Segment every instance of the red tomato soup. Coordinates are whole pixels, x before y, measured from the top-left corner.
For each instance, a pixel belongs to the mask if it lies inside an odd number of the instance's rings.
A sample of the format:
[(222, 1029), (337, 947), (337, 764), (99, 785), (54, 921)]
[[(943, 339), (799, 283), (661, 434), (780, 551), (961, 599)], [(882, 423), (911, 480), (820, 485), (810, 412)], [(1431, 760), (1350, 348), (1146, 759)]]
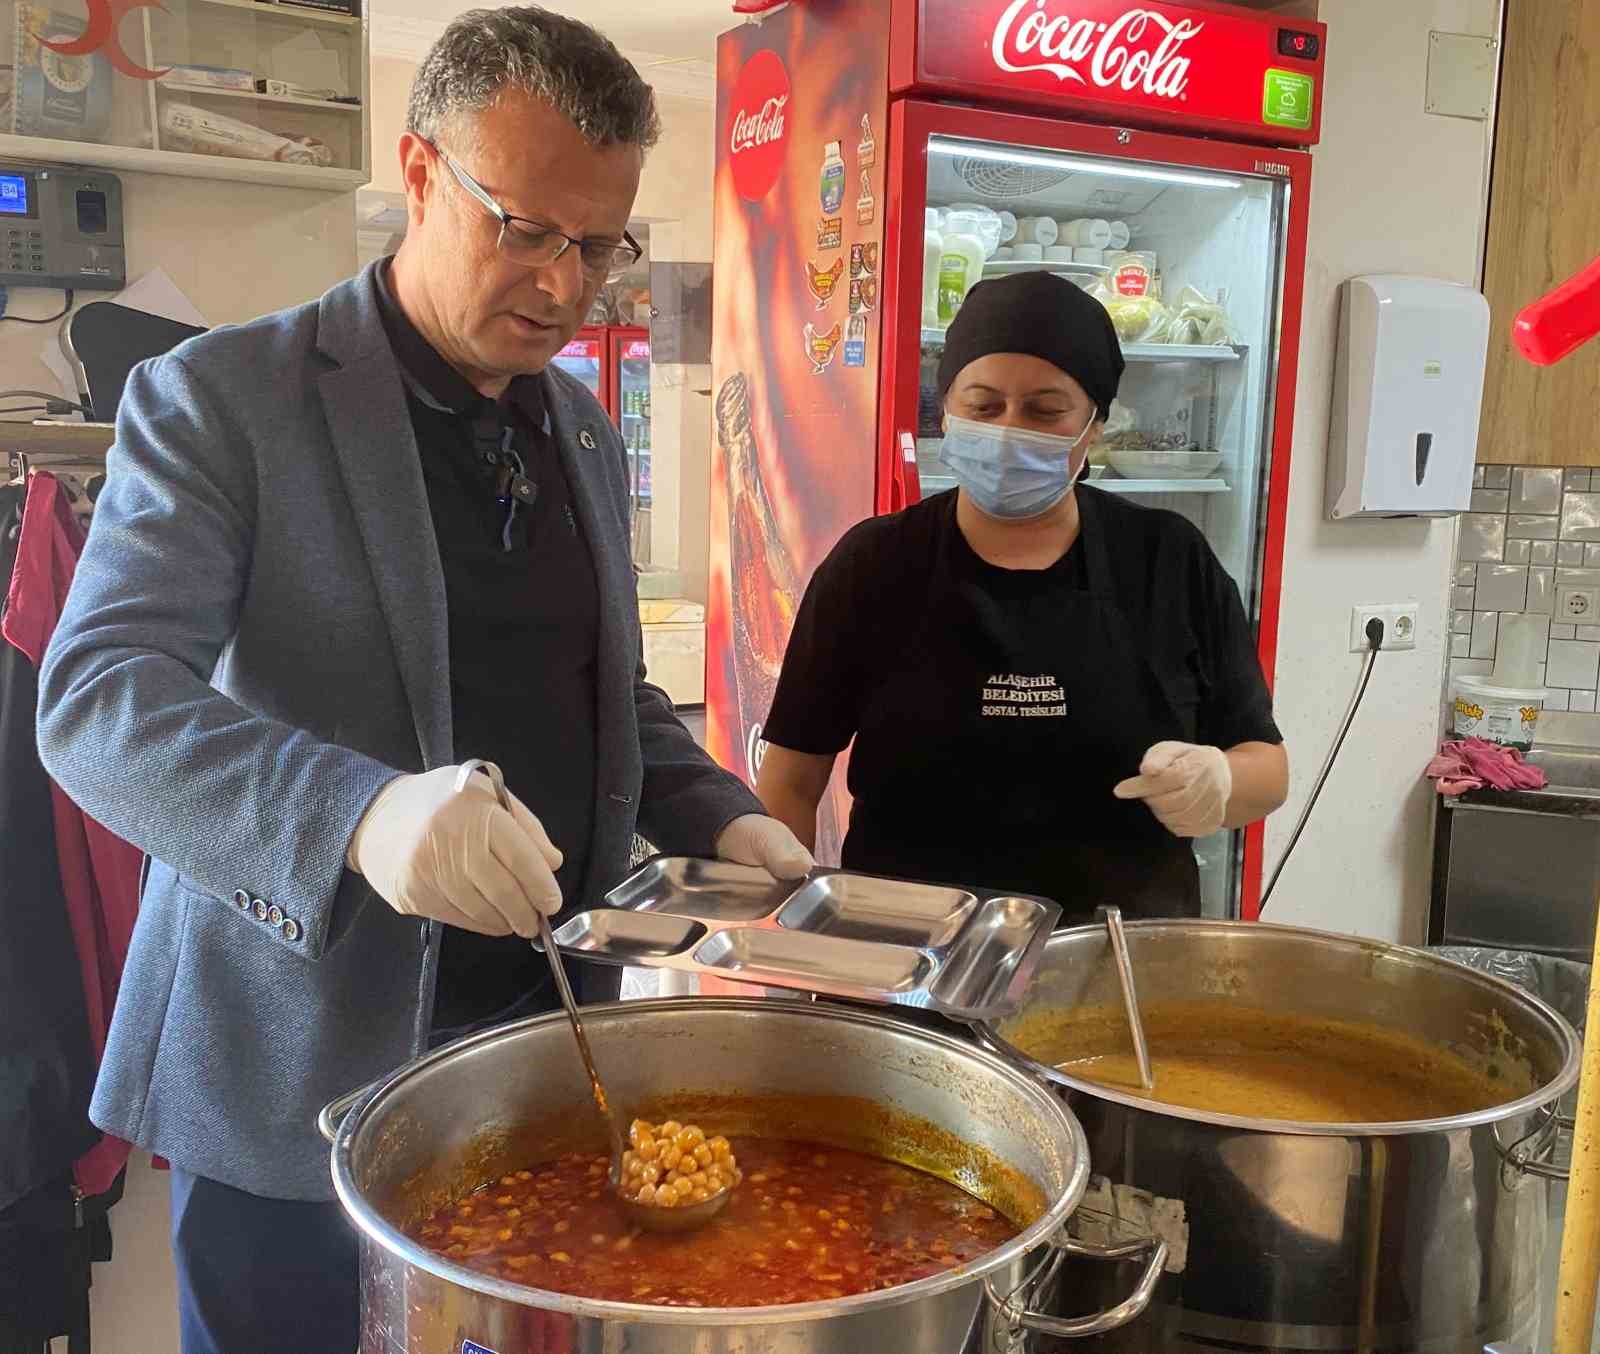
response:
[(700, 1230), (674, 1235), (638, 1231), (625, 1223), (610, 1193), (605, 1157), (573, 1153), (505, 1176), (411, 1228), (413, 1240), (470, 1268), (524, 1285), (603, 1300), (682, 1307), (750, 1307), (824, 1300), (897, 1286), (942, 1272), (985, 1254), (1014, 1236), (1019, 1228), (1003, 1215), (942, 1179), (883, 1159), (814, 1144), (770, 1139), (735, 1139), (732, 1144), (744, 1178), (723, 1213)]

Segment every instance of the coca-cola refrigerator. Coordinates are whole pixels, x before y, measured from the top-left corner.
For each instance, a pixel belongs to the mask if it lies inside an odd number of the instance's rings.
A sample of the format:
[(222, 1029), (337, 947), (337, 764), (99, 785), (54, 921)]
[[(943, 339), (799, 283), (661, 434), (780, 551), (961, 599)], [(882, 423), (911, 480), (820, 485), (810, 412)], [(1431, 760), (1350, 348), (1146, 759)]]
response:
[(651, 351), (648, 330), (640, 327), (611, 326), (607, 328), (609, 411), (619, 426), (628, 452), (630, 478), (636, 510), (649, 510), (651, 503)]
[[(721, 761), (753, 781), (763, 751), (762, 732), (794, 614), (811, 572), (851, 524), (953, 486), (940, 460), (940, 411), (933, 382), (946, 325), (975, 279), (1038, 268), (1062, 274), (1103, 300), (1122, 336), (1129, 369), (1091, 471), (1098, 488), (1179, 512), (1199, 526), (1242, 591), (1270, 681), (1274, 666), (1311, 167), (1320, 122), (1325, 26), (1224, 5), (1129, 4), (1122, 0), (799, 0), (729, 31), (719, 39), (714, 261), (713, 443), (707, 690), (709, 747)], [(1254, 917), (1261, 878), (1260, 828), (1197, 842), (1206, 914)], [(849, 807), (840, 775), (825, 807), (818, 853), (835, 859)]]
[(605, 326), (585, 326), (556, 354), (553, 364), (583, 382), (607, 410), (611, 412), (610, 384), (608, 379), (609, 361)]

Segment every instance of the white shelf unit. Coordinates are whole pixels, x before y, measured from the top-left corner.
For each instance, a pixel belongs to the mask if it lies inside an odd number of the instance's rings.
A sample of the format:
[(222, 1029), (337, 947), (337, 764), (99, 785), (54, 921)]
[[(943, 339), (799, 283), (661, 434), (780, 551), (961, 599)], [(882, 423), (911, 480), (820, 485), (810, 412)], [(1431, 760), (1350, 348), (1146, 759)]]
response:
[[(112, 84), (112, 113), (103, 141), (20, 135), (0, 127), (0, 156), (27, 161), (336, 192), (351, 192), (370, 181), (369, 44), (367, 18), (257, 0), (168, 0), (163, 10), (141, 9), (138, 25), (126, 22), (121, 29), (129, 56), (138, 64), (157, 71), (176, 65), (205, 65), (248, 69), (261, 78), (275, 74), (268, 67), (270, 48), (309, 30), (339, 54), (349, 94), (361, 100), (359, 105), (210, 88), (164, 80), (142, 80), (107, 72)], [(161, 144), (160, 114), (163, 103), (187, 101), (290, 137), (313, 136), (329, 145), (336, 163), (328, 167), (173, 150)], [(15, 0), (0, 0), (0, 32), (9, 35), (15, 28)]]
[(164, 91), (181, 93), (185, 96), (249, 101), (262, 104), (309, 108), (359, 117), (363, 111), (361, 106), (301, 96), (274, 95), (212, 87), (162, 80), (159, 87)]
[(312, 26), (359, 27), (363, 21), (359, 16), (320, 10), (308, 6), (274, 3), (264, 3), (260, 0), (191, 0), (191, 2), (250, 12), (259, 17)]

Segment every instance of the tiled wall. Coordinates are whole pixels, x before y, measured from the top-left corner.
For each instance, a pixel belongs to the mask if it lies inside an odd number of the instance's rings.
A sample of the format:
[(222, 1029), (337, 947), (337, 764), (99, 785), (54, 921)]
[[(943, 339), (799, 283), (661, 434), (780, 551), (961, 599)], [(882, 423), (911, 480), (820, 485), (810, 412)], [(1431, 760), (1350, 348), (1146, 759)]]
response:
[(1540, 680), (1549, 690), (1547, 710), (1595, 712), (1600, 678), (1600, 613), (1588, 625), (1568, 613), (1564, 588), (1600, 586), (1600, 471), (1493, 465), (1476, 468), (1471, 511), (1462, 517), (1453, 599), (1451, 674), (1486, 674), (1492, 669), (1501, 616), (1519, 612), (1551, 617), (1549, 646)]

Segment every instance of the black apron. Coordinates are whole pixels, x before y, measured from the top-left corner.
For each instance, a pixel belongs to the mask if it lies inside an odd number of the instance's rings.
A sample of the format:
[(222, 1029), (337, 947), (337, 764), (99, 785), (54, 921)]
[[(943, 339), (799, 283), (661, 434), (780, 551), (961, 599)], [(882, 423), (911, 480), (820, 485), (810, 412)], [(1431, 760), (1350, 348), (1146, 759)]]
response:
[(1200, 686), (1189, 669), (1161, 678), (1147, 657), (1136, 612), (1120, 599), (1093, 494), (1079, 493), (1082, 528), (1075, 546), (1088, 587), (1071, 585), (1077, 562), (1068, 557), (1047, 571), (1002, 571), (976, 557), (952, 517), (941, 541), (919, 623), (899, 660), (867, 691), (852, 757), (853, 814), (842, 857), (847, 868), (928, 881), (1038, 894), (1061, 904), (1064, 926), (1090, 921), (1095, 907), (1115, 903), (1131, 918), (1200, 915), (1198, 870), (1190, 841), (1173, 837), (1143, 802), (1115, 800), (1112, 787), (1135, 774), (1146, 751), (1158, 741), (1195, 741)]

